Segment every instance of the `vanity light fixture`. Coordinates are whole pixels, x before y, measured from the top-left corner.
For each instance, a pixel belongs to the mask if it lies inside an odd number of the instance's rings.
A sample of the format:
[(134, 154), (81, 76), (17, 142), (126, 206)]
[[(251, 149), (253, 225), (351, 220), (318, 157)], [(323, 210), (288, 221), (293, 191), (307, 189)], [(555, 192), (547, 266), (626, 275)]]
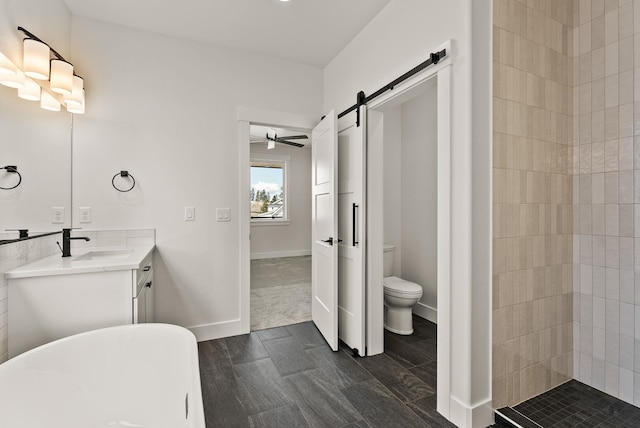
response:
[(69, 101), (66, 102), (66, 108), (68, 112), (76, 114), (84, 114), (85, 112), (85, 103), (84, 88), (81, 92), (81, 103), (77, 103)]
[(55, 92), (63, 95), (72, 93), (73, 79), (73, 65), (63, 60), (57, 59), (51, 60), (50, 85), (50, 89)]
[(84, 104), (84, 82), (82, 77), (74, 75), (72, 89), (71, 93), (63, 95), (63, 99), (66, 105), (74, 104), (79, 105)]
[(4, 74), (0, 75), (0, 84), (12, 88), (20, 88), (24, 86), (25, 79), (25, 75), (23, 71), (18, 68), (15, 74)]
[(31, 101), (40, 101), (41, 97), (41, 89), (40, 85), (30, 78), (26, 77), (24, 81), (24, 86), (18, 89), (18, 96), (23, 99)]
[(59, 101), (52, 95), (46, 91), (42, 91), (41, 98), (41, 108), (51, 111), (61, 111), (61, 105)]
[(26, 75), (37, 80), (49, 80), (50, 60), (50, 47), (40, 39), (31, 35), (20, 27), (17, 29), (26, 33), (28, 38), (24, 39), (23, 44), (23, 67)]
[(8, 75), (12, 75), (16, 74), (17, 70), (17, 66), (8, 58), (4, 55), (5, 54), (0, 53), (0, 76), (10, 74)]
[[(69, 112), (82, 115), (85, 111), (85, 96), (83, 79), (75, 73), (73, 65), (48, 44), (35, 35), (19, 25), (17, 29), (26, 35), (23, 44), (23, 66), (24, 72), (0, 53), (0, 83), (19, 89), (19, 96), (24, 99), (31, 100), (40, 100), (42, 109), (60, 112), (63, 102)], [(15, 72), (11, 72), (15, 66)]]

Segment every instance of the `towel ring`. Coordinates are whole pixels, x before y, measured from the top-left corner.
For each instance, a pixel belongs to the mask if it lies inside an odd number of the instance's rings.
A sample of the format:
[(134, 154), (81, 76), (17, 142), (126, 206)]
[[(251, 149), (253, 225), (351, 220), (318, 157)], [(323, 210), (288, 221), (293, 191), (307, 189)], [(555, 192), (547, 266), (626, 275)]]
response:
[(18, 175), (19, 179), (17, 184), (12, 187), (4, 187), (0, 186), (1, 191), (2, 190), (11, 190), (16, 188), (21, 184), (22, 178), (21, 174), (17, 171), (17, 166), (7, 165), (9, 166), (0, 167), (0, 169), (4, 169), (9, 173), (14, 173)]
[[(117, 191), (125, 193), (131, 191), (135, 186), (135, 180), (133, 176), (126, 171), (121, 171), (113, 176), (112, 181), (112, 185)], [(125, 190), (123, 190), (119, 188), (115, 185), (115, 180), (117, 176), (126, 177), (130, 177), (132, 181), (131, 187)]]

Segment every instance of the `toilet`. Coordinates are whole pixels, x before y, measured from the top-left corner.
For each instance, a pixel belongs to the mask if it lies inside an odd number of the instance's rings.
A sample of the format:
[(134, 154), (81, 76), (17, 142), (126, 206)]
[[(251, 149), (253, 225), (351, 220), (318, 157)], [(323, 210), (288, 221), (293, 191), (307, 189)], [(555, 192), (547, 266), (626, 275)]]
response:
[(413, 331), (412, 308), (422, 296), (423, 290), (421, 286), (417, 284), (392, 275), (395, 255), (395, 246), (386, 244), (385, 243), (384, 248), (383, 284), (384, 292), (385, 318), (384, 326), (386, 330), (394, 333), (404, 335), (411, 335)]

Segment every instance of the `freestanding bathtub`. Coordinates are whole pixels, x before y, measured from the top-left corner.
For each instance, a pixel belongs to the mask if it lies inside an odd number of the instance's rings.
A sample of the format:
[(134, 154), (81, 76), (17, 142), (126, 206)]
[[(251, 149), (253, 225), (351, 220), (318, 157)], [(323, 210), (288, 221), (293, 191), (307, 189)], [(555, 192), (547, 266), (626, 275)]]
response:
[(15, 428), (103, 428), (111, 427), (180, 428), (205, 428), (196, 339), (191, 332), (181, 327), (163, 324), (138, 324), (101, 329), (64, 338), (39, 347), (18, 356), (0, 365), (0, 427)]

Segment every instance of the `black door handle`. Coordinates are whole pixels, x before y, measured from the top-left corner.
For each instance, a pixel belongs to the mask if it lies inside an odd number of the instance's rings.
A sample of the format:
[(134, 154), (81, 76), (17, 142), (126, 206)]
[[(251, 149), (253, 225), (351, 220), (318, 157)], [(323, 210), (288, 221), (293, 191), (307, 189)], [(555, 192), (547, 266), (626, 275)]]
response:
[(333, 245), (333, 238), (331, 237), (326, 240), (322, 240), (322, 242), (328, 243), (329, 245)]
[(356, 226), (357, 210), (359, 206), (355, 203), (353, 203), (352, 206), (352, 229), (353, 235), (352, 242), (352, 246), (356, 247), (359, 243), (357, 239), (356, 238)]

